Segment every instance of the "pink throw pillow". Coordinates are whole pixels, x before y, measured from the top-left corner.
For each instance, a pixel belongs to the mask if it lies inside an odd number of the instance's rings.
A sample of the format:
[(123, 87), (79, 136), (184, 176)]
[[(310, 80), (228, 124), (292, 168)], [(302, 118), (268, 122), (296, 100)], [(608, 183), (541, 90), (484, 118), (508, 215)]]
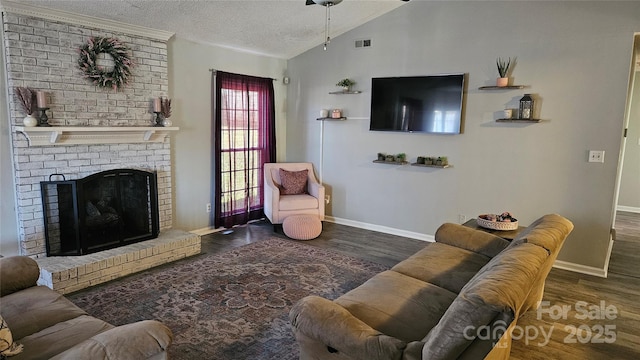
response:
[(299, 171), (288, 171), (283, 169), (279, 169), (279, 173), (281, 182), (281, 194), (286, 195), (291, 195), (302, 194), (306, 193), (306, 188), (308, 175), (308, 171), (307, 169)]

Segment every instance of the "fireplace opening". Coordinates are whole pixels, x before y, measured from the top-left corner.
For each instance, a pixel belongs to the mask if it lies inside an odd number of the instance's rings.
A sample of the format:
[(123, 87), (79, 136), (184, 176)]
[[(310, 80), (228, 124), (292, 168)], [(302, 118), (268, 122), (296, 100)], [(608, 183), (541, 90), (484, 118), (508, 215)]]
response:
[(93, 174), (82, 179), (54, 181), (47, 181), (41, 182), (41, 190), (44, 219), (47, 256), (83, 255), (158, 237), (159, 231), (159, 221), (157, 191), (157, 178), (156, 173), (132, 169), (116, 169)]

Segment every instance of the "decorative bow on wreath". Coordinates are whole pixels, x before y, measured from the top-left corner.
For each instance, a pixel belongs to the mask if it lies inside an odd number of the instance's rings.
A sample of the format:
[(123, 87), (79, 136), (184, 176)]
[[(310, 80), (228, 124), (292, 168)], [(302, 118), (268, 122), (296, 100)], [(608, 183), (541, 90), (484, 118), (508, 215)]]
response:
[[(126, 85), (131, 74), (131, 69), (134, 64), (129, 55), (128, 48), (116, 38), (92, 37), (79, 50), (80, 56), (78, 60), (78, 65), (80, 69), (84, 73), (83, 77), (89, 79), (96, 85), (102, 87), (108, 87), (116, 90), (121, 88)], [(114, 61), (114, 65), (112, 71), (106, 71), (102, 66), (98, 66), (96, 60), (99, 53), (105, 53), (110, 55)]]

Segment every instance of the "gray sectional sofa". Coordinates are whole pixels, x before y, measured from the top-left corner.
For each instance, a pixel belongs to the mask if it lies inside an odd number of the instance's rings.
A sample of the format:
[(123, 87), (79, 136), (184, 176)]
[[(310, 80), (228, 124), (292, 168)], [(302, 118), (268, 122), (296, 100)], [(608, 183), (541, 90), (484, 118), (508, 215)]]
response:
[(434, 242), (389, 270), (378, 274), (361, 285), (333, 301), (316, 296), (305, 297), (293, 306), (290, 312), (290, 318), (300, 349), (300, 359), (307, 360), (341, 359), (380, 360), (405, 359), (508, 359), (511, 346), (510, 332), (515, 327), (518, 317), (528, 310), (537, 306), (543, 295), (545, 280), (564, 241), (573, 228), (573, 224), (562, 216), (551, 214), (542, 217), (530, 225), (511, 242), (485, 232), (454, 224), (444, 224), (437, 231)]
[(14, 341), (23, 346), (23, 351), (8, 358), (12, 360), (63, 359), (75, 360), (84, 359), (116, 359), (120, 360), (167, 359), (167, 349), (172, 340), (172, 332), (159, 321), (147, 320), (116, 327), (101, 320), (90, 316), (63, 296), (47, 287), (35, 285), (40, 275), (37, 262), (27, 256), (14, 256), (0, 259), (0, 314), (8, 327)]

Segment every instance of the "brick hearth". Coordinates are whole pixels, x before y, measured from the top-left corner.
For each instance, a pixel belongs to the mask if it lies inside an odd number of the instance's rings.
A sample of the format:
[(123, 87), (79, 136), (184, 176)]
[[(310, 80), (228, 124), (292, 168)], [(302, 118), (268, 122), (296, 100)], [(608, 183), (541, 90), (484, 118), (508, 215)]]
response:
[(193, 255), (199, 254), (201, 250), (201, 239), (199, 235), (179, 230), (167, 230), (162, 232), (158, 238), (117, 248), (83, 256), (51, 257), (36, 259), (41, 269), (38, 284), (47, 286), (63, 294), (68, 293), (125, 276), (137, 272)]

